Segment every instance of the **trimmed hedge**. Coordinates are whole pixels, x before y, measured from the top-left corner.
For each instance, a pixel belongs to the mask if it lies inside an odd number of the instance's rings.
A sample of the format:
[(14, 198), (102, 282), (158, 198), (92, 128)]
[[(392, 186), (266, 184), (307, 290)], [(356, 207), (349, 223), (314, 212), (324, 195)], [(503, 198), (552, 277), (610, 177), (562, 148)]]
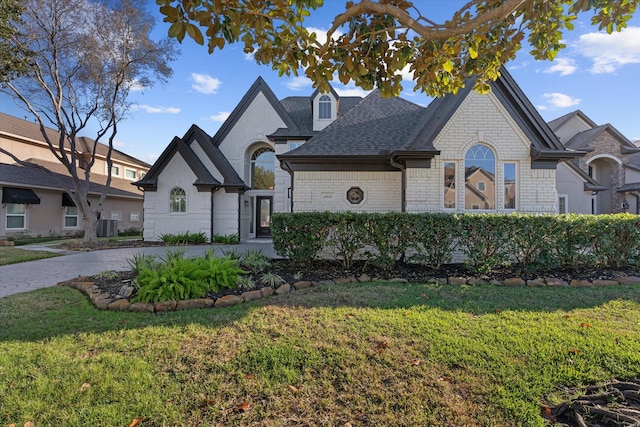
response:
[(458, 249), (465, 257), (465, 263), (472, 271), (480, 273), (487, 272), (508, 264), (514, 264), (524, 271), (533, 272), (562, 267), (621, 267), (627, 265), (640, 265), (640, 216), (628, 214), (599, 215), (465, 214), (424, 213), (419, 214), (403, 213), (306, 212), (302, 213), (277, 213), (273, 215), (272, 228), (274, 248), (279, 255), (298, 262), (312, 261), (322, 255), (330, 254), (348, 268), (356, 259), (364, 259), (378, 267), (392, 269), (403, 255), (408, 256), (407, 260), (435, 268), (452, 261), (453, 254)]

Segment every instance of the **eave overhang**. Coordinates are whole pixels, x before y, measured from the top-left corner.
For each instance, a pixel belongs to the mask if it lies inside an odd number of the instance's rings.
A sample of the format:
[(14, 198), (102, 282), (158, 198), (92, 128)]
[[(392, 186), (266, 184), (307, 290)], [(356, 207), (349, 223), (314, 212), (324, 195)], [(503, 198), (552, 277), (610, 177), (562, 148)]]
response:
[(399, 169), (391, 165), (387, 155), (369, 155), (355, 156), (351, 155), (339, 156), (303, 156), (283, 154), (276, 156), (280, 161), (282, 169), (290, 172), (297, 171), (396, 171)]
[(533, 169), (556, 169), (558, 161), (559, 162), (565, 161), (584, 156), (587, 152), (583, 151), (571, 151), (567, 150), (545, 149), (531, 146), (531, 165)]
[(389, 160), (391, 164), (402, 169), (411, 168), (431, 168), (431, 160), (436, 156), (440, 154), (440, 150), (394, 150), (389, 156)]

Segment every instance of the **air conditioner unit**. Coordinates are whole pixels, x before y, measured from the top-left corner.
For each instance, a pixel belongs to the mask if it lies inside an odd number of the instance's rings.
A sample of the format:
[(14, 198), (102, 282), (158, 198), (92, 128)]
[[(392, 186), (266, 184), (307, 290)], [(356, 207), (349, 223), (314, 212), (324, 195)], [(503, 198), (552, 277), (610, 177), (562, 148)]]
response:
[(117, 220), (99, 220), (97, 226), (97, 233), (98, 237), (116, 237), (118, 234)]

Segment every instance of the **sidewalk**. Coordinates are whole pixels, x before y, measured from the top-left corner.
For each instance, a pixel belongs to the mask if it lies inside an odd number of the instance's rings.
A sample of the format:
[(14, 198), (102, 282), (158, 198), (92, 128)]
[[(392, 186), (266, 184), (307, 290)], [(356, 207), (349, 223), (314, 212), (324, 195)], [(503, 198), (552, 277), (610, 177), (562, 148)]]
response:
[[(0, 298), (10, 295), (56, 285), (57, 283), (80, 276), (90, 276), (108, 270), (122, 271), (130, 269), (127, 260), (138, 254), (164, 255), (167, 251), (176, 247), (157, 246), (153, 247), (124, 248), (85, 252), (79, 252), (61, 251), (66, 254), (58, 257), (0, 266)], [(266, 255), (272, 258), (276, 257), (271, 240), (252, 240), (235, 245), (212, 245), (182, 246), (186, 250), (185, 255), (189, 257), (203, 255), (207, 250), (213, 249), (216, 256), (223, 256), (223, 251), (234, 250), (241, 252), (248, 250), (260, 250)], [(60, 251), (43, 245), (20, 246), (21, 249), (45, 250)]]

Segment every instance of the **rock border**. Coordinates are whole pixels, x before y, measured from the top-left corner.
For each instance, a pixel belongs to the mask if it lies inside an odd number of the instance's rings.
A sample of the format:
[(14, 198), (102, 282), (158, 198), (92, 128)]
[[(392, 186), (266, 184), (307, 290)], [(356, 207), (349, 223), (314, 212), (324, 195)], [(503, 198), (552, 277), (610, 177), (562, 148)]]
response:
[[(267, 286), (254, 290), (246, 291), (238, 295), (226, 295), (216, 299), (204, 298), (174, 301), (163, 301), (155, 303), (144, 303), (140, 302), (130, 303), (129, 298), (134, 288), (124, 283), (118, 295), (102, 292), (89, 277), (82, 277), (58, 283), (57, 285), (70, 287), (78, 290), (87, 296), (96, 308), (104, 310), (158, 313), (194, 309), (227, 307), (260, 299), (273, 295), (279, 295), (321, 285), (343, 284), (376, 281), (384, 281), (392, 283), (408, 283), (405, 278), (397, 278), (386, 280), (371, 279), (368, 275), (364, 274), (357, 278), (351, 276), (333, 280), (311, 281), (299, 281), (291, 285), (286, 283), (275, 288)], [(640, 284), (640, 276), (621, 276), (606, 280), (595, 279), (591, 281), (574, 279), (567, 281), (558, 278), (550, 277), (525, 280), (517, 277), (488, 281), (481, 278), (467, 277), (432, 278), (424, 282), (445, 285), (470, 285), (474, 286), (487, 285), (515, 287), (588, 287), (611, 286), (627, 284)]]

